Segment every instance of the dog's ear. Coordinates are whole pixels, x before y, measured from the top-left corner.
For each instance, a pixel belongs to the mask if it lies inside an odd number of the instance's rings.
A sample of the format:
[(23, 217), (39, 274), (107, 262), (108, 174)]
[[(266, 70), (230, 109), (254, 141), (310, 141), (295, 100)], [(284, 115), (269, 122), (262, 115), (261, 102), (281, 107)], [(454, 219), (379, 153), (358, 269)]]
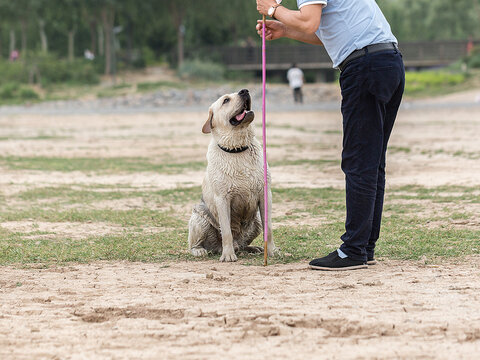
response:
[(213, 111), (210, 107), (209, 111), (209, 115), (207, 120), (203, 126), (202, 131), (205, 134), (211, 133), (212, 128), (213, 112)]

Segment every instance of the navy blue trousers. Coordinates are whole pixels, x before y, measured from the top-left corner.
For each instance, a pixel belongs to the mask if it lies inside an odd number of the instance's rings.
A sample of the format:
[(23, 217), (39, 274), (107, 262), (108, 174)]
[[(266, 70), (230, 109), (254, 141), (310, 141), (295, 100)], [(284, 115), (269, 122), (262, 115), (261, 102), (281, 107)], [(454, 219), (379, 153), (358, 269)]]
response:
[(385, 169), (387, 145), (402, 98), (405, 82), (405, 72), (401, 54), (394, 49), (365, 55), (350, 62), (340, 76), (340, 83), (342, 96), (343, 134), (342, 168), (346, 181), (346, 211), (345, 232), (341, 237), (343, 243), (340, 248), (346, 255), (355, 260), (365, 261), (374, 257), (375, 244), (379, 237), (385, 187)]

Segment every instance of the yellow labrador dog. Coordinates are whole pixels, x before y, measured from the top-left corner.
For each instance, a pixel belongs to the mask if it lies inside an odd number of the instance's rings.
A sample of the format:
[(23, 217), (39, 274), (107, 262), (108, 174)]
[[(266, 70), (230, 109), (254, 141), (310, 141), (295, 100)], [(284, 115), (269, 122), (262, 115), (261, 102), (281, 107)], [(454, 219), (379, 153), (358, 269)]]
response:
[[(264, 225), (264, 180), (262, 148), (255, 137), (253, 124), (254, 113), (251, 109), (251, 98), (248, 90), (244, 89), (236, 93), (224, 95), (211, 105), (208, 118), (203, 126), (202, 133), (212, 133), (212, 138), (207, 151), (207, 170), (202, 186), (202, 198), (200, 203), (195, 206), (189, 224), (189, 249), (194, 256), (203, 256), (209, 252), (221, 253), (220, 262), (232, 262), (237, 260), (236, 251), (261, 252), (262, 248), (250, 246), (251, 242), (261, 233)], [(271, 227), (271, 192), (269, 186), (268, 197), (268, 236), (267, 243), (269, 256), (273, 255), (276, 249), (273, 241)], [(268, 180), (270, 184), (270, 174)]]

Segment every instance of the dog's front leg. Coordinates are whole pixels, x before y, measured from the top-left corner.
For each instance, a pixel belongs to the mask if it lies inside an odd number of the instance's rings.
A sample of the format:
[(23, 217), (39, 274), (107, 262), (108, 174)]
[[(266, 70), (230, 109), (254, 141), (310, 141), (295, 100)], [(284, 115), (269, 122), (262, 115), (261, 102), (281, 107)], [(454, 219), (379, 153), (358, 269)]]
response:
[[(267, 246), (267, 253), (269, 257), (274, 256), (277, 251), (278, 251), (274, 244), (272, 230), (271, 216), (272, 208), (272, 194), (270, 188), (268, 188), (268, 198), (267, 202), (268, 210), (267, 227), (268, 231)], [(263, 233), (265, 229), (265, 210), (263, 194), (262, 192), (262, 197), (259, 201), (259, 209), (261, 217)]]
[(222, 241), (222, 254), (219, 261), (226, 262), (233, 262), (238, 260), (235, 254), (233, 243), (233, 236), (231, 231), (231, 227), (230, 200), (224, 197), (217, 196), (215, 199), (221, 233)]

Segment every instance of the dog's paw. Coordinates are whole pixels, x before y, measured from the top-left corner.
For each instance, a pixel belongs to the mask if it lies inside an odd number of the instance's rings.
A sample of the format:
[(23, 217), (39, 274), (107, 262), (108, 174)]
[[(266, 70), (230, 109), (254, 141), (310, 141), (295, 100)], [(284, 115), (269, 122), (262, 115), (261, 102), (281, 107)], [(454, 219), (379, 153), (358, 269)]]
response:
[(276, 247), (274, 245), (272, 246), (267, 248), (267, 251), (268, 257), (272, 257), (280, 255), (280, 249)]
[(192, 255), (196, 257), (205, 256), (208, 254), (207, 250), (203, 248), (199, 247), (195, 247), (197, 248), (192, 248), (191, 251)]
[(220, 258), (220, 262), (233, 262), (237, 261), (237, 257), (233, 251), (231, 252), (223, 252)]

